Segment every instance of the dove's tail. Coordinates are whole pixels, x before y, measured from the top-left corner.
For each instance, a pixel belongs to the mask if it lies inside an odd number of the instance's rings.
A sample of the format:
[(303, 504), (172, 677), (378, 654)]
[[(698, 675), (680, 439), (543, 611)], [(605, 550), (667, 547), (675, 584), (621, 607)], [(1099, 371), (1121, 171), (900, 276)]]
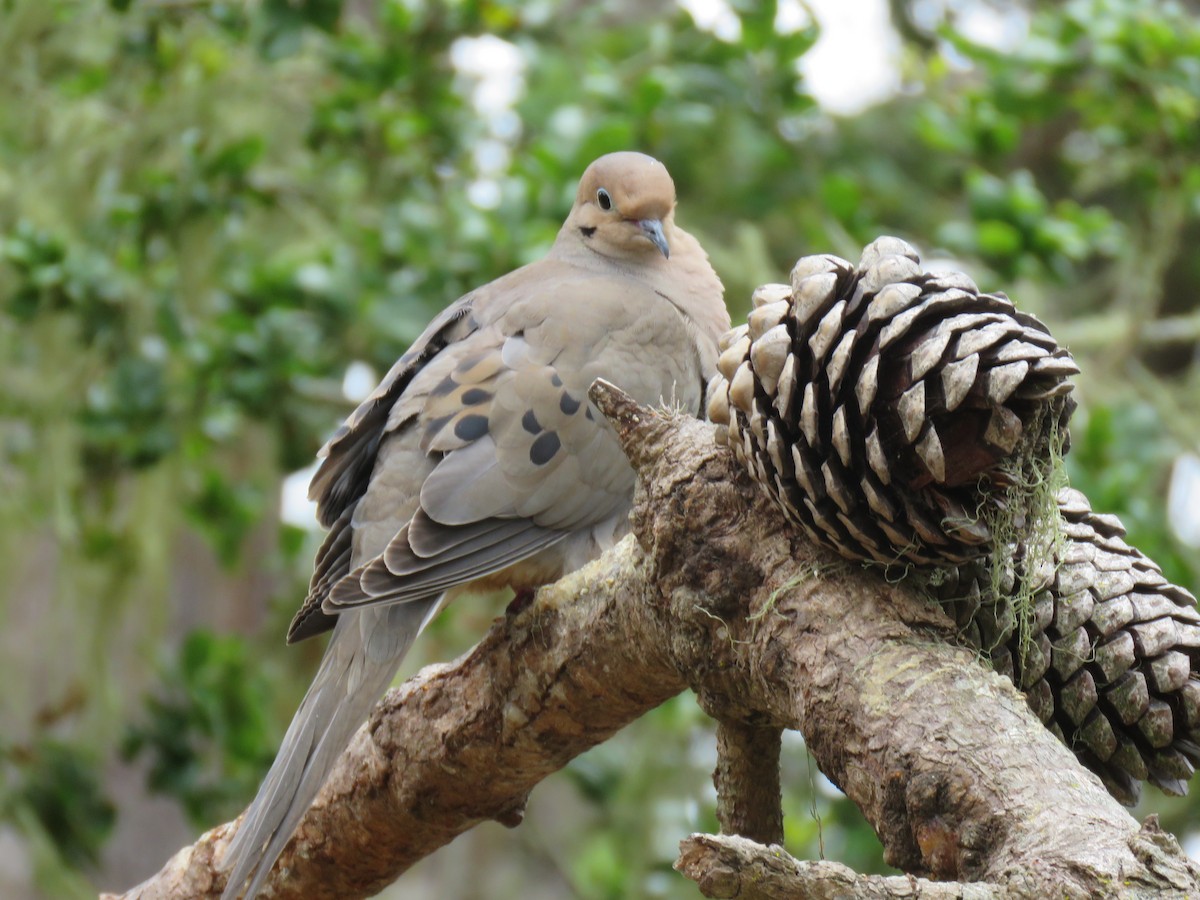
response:
[(390, 683), (412, 643), (440, 606), (441, 596), (386, 606), (341, 612), (318, 672), (286, 733), (276, 759), (227, 849), (221, 868), (232, 868), (222, 900), (233, 900), (240, 895), (243, 884), (251, 879), (245, 891), (246, 900), (253, 898), (350, 739)]

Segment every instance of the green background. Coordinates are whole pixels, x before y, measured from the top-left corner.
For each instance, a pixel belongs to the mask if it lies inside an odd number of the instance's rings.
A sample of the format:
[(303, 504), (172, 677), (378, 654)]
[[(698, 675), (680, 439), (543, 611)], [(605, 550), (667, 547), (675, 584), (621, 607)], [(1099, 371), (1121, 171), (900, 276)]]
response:
[[(581, 169), (599, 153), (636, 147), (665, 161), (679, 186), (681, 224), (702, 239), (724, 281), (734, 321), (743, 319), (755, 284), (783, 280), (797, 256), (829, 250), (852, 259), (879, 233), (899, 234), (1045, 319), (1081, 364), (1069, 474), (1098, 510), (1122, 515), (1134, 542), (1185, 587), (1200, 588), (1200, 556), (1171, 535), (1164, 511), (1172, 461), (1200, 448), (1200, 28), (1195, 5), (1112, 0), (994, 5), (1028, 20), (1028, 35), (1003, 52), (973, 43), (956, 26), (983, 2), (890, 3), (902, 85), (886, 102), (834, 117), (814, 99), (796, 66), (819, 37), (813, 24), (780, 33), (774, 3), (733, 2), (737, 34), (718, 39), (672, 3), (264, 1), (258, 3), (0, 0), (0, 679), (0, 895), (70, 897), (129, 886), (157, 870), (174, 849), (239, 811), (252, 794), (320, 655), (320, 641), (285, 649), (281, 635), (303, 592), (318, 534), (280, 521), (281, 484), (305, 465), (351, 406), (341, 391), (347, 364), (360, 360), (381, 375), (436, 311), (468, 289), (543, 254), (566, 213)], [(658, 709), (538, 788), (521, 829), (485, 825), (419, 865), (387, 897), (699, 897), (670, 867), (681, 836), (713, 828), (713, 727), (686, 696)], [(784, 762), (787, 847), (794, 854), (884, 872), (876, 838), (788, 735)], [(505, 40), (523, 60), (510, 111), (481, 113), (470, 65), (480, 34)], [(432, 627), (404, 670), (465, 651), (503, 606), (503, 598), (461, 602)], [(1143, 807), (1185, 837), (1196, 814), (1149, 789)], [(878, 50), (865, 43), (842, 61), (848, 72)]]

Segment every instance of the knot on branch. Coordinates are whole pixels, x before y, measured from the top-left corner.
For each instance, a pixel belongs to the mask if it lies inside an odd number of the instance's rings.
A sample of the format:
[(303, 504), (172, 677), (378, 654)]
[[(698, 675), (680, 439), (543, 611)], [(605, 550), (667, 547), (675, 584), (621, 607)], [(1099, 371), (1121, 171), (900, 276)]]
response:
[(614, 428), (623, 451), (636, 471), (644, 478), (648, 478), (650, 469), (661, 456), (672, 429), (671, 418), (668, 414), (641, 405), (619, 388), (602, 378), (596, 378), (589, 390), (589, 396)]
[[(640, 405), (614, 385), (597, 378), (588, 394), (615, 428), (623, 449), (640, 476), (632, 519), (634, 535), (649, 558), (655, 581), (663, 595), (682, 590), (712, 615), (724, 619), (746, 615), (746, 599), (763, 582), (763, 573), (754, 558), (762, 543), (746, 539), (751, 531), (787, 535), (789, 529), (736, 465), (727, 449), (715, 443), (712, 426), (686, 415), (654, 410)], [(786, 544), (784, 558), (791, 559), (791, 544)]]

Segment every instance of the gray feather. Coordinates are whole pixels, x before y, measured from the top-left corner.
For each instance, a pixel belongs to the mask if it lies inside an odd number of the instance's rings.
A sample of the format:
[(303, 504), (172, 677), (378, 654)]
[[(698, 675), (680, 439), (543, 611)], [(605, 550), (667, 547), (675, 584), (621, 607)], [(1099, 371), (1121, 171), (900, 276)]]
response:
[(532, 528), (517, 530), (509, 535), (501, 536), (485, 548), (478, 548), (470, 556), (434, 561), (414, 574), (399, 578), (390, 572), (381, 558), (360, 570), (357, 585), (353, 576), (340, 582), (330, 594), (323, 608), (327, 613), (336, 613), (343, 609), (382, 604), (411, 603), (432, 592), (440, 592), (502, 570), (564, 540), (569, 533)]
[(392, 680), (405, 655), (440, 603), (439, 594), (408, 603), (341, 613), (317, 674), (284, 738), (282, 746), (258, 794), (247, 811), (220, 865), (231, 870), (222, 900), (232, 900), (241, 895), (241, 887), (250, 879), (245, 895), (252, 898), (265, 881), (275, 861), (353, 735)]

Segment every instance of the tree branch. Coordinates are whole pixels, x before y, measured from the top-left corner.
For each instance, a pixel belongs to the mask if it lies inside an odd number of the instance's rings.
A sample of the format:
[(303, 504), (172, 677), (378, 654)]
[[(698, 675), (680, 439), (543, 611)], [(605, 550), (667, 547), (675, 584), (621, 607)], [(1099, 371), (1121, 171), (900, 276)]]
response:
[[(535, 606), (515, 617), (498, 620), (474, 649), (452, 664), (428, 666), (385, 697), (347, 751), (281, 857), (267, 884), (273, 898), (338, 898), (371, 896), (393, 881), (411, 865), (483, 820), (517, 821), (529, 792), (542, 779), (684, 688), (683, 680), (662, 654), (638, 635), (646, 581), (636, 572), (636, 546), (628, 540), (603, 559), (539, 592)], [(205, 833), (196, 844), (179, 852), (156, 877), (122, 895), (130, 900), (218, 897), (226, 879), (214, 866), (234, 830), (231, 822)]]
[(744, 900), (787, 900), (800, 897), (810, 900), (884, 900), (920, 898), (924, 900), (997, 900), (1008, 895), (1004, 889), (983, 883), (938, 882), (907, 876), (862, 875), (839, 863), (827, 861), (797, 861), (777, 846), (765, 846), (742, 837), (695, 834), (681, 841), (681, 854), (674, 868), (696, 882), (705, 897)]
[(713, 778), (717, 794), (717, 819), (724, 834), (742, 836), (762, 844), (782, 844), (784, 839), (780, 777), (781, 729), (773, 726), (756, 726), (738, 722), (723, 720), (718, 722), (716, 731), (718, 762)]
[[(1010, 682), (984, 669), (969, 650), (953, 646), (953, 624), (929, 598), (822, 554), (783, 521), (712, 437), (711, 425), (638, 408), (612, 388), (597, 383), (592, 397), (610, 418), (641, 477), (633, 520), (635, 535), (596, 563), (541, 591), (529, 611), (497, 622), (474, 650), (453, 664), (429, 667), (388, 695), (353, 743), (271, 875), (271, 897), (361, 897), (377, 891), (417, 860), (485, 818), (512, 820), (537, 782), (685, 686), (695, 689), (704, 708), (722, 722), (800, 730), (822, 770), (861, 807), (883, 841), (888, 861), (914, 875), (1000, 885), (1014, 896), (1110, 897), (1122, 889), (1200, 891), (1198, 873), (1169, 835), (1138, 825), (1032, 714)], [(233, 830), (224, 824), (179, 853), (159, 875), (125, 895), (130, 898), (215, 897), (225, 881), (213, 864)]]

